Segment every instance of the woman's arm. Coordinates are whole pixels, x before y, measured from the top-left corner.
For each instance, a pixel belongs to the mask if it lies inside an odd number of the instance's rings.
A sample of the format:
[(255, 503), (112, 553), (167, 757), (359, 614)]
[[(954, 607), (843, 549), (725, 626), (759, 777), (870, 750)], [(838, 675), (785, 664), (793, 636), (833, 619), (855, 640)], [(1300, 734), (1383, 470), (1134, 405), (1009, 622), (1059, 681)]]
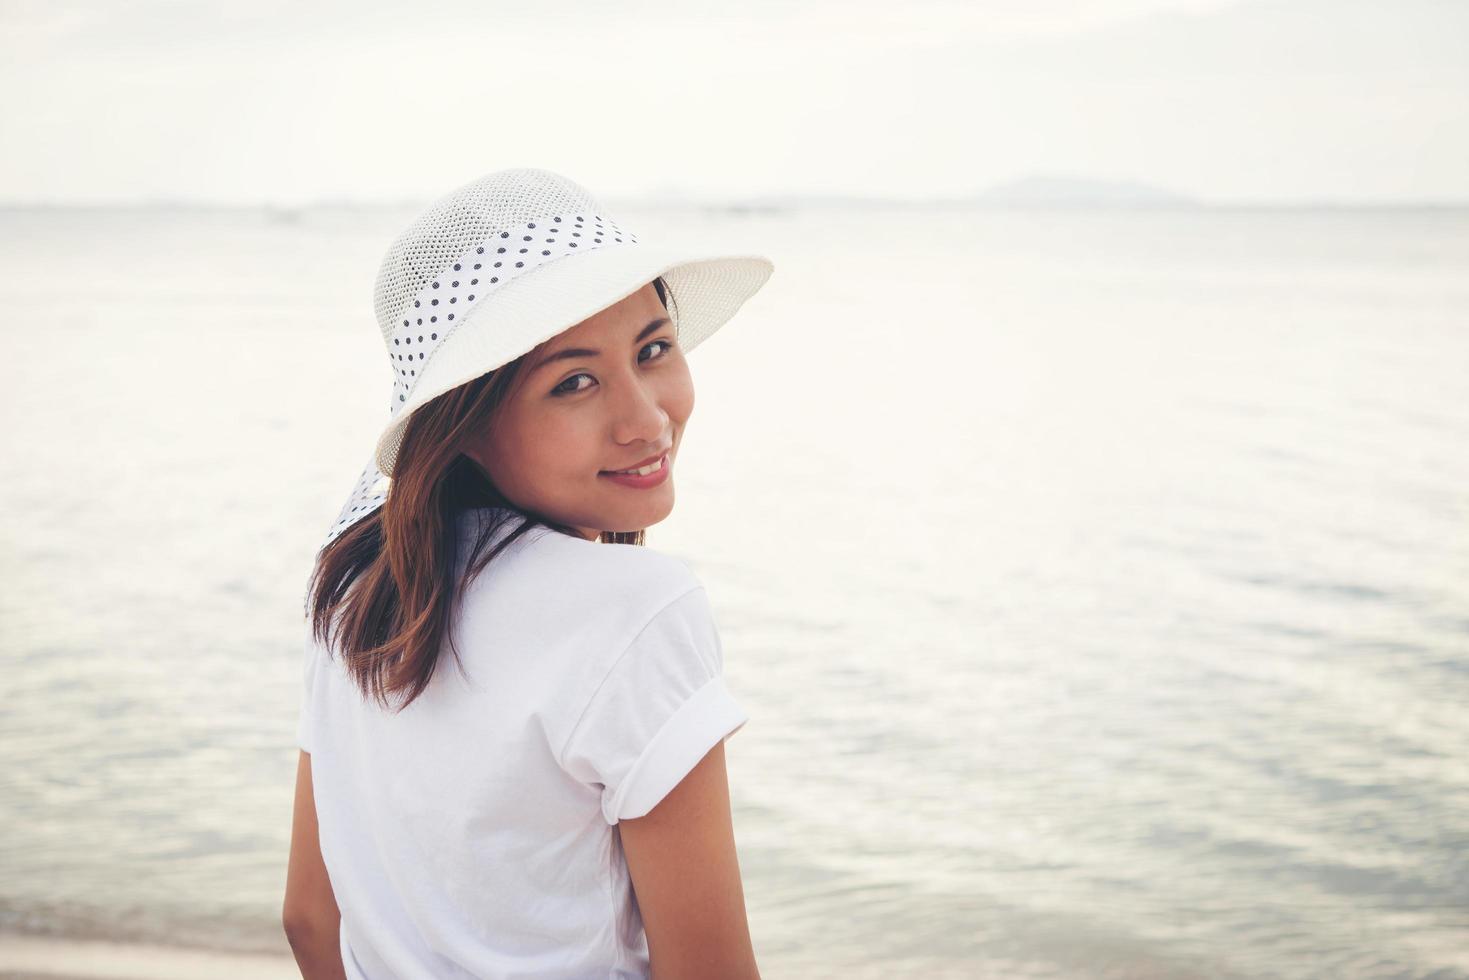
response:
[(748, 925), (734, 836), (723, 740), (719, 742), (647, 815), (621, 821), (617, 825), (645, 928), (652, 980), (760, 980)]
[(292, 831), (283, 914), (284, 929), (305, 980), (346, 980), (339, 944), (340, 913), (320, 851), (309, 754), (303, 750), (299, 755), (293, 813)]

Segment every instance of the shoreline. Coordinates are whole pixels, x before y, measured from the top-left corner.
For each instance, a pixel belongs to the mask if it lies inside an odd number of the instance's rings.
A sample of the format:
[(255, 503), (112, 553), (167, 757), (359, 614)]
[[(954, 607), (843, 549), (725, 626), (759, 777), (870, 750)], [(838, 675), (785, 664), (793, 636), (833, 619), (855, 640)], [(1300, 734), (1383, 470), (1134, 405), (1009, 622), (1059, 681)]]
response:
[(226, 976), (247, 976), (264, 980), (300, 980), (300, 971), (290, 955), (232, 953), (149, 944), (86, 940), (16, 934), (0, 934), (0, 976), (12, 980), (202, 980)]

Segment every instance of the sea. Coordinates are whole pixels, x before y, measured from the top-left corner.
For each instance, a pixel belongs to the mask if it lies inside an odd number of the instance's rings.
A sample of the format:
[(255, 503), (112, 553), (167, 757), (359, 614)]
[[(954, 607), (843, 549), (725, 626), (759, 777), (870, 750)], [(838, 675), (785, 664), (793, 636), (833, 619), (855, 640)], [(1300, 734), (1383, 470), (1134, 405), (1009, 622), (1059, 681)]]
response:
[[(751, 720), (726, 746), (734, 823), (752, 937), (764, 978), (1469, 978), (1469, 208), (1030, 208), (815, 203), (625, 208), (617, 216), (644, 239), (685, 234), (774, 261), (774, 276), (723, 328), (689, 354), (697, 401), (680, 446), (674, 512), (646, 538), (699, 573), (720, 624), (728, 686)], [(5, 479), (0, 488), (0, 934), (279, 953), (301, 690), (300, 613), (311, 560), (355, 484), (386, 415), (392, 383), (371, 301), (379, 259), (423, 202), (379, 207), (12, 209), (0, 214)]]

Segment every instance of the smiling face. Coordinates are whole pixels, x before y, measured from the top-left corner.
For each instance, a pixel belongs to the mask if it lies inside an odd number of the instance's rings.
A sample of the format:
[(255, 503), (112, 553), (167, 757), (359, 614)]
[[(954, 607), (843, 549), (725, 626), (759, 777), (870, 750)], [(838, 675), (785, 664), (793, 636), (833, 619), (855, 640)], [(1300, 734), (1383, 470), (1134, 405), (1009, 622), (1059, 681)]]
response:
[[(552, 338), (542, 350), (532, 352), (485, 434), (465, 449), (509, 501), (576, 529), (590, 540), (604, 531), (637, 531), (666, 519), (674, 505), (673, 467), (683, 430), (695, 403), (692, 380), (673, 326), (652, 282), (637, 292)], [(645, 487), (609, 476), (609, 471), (628, 469), (666, 453), (668, 472), (638, 479)]]

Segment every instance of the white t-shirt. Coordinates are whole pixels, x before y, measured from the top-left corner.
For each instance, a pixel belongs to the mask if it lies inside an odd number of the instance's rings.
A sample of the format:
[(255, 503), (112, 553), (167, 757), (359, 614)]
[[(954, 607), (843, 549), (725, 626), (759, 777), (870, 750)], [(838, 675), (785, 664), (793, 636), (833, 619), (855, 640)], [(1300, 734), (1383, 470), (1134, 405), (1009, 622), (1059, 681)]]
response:
[[(336, 655), (328, 658), (308, 634), (298, 744), (310, 754), (321, 851), (341, 911), (341, 954), (350, 980), (412, 980), (416, 978), (646, 978), (649, 970), (646, 939), (616, 823), (647, 814), (713, 747), (742, 727), (748, 718), (724, 684), (721, 644), (706, 593), (688, 564), (642, 546), (601, 544), (537, 526), (508, 547), (472, 582), (450, 628), (469, 679), (463, 677), (446, 645), (427, 689), (401, 713), (388, 712), (358, 690)], [(488, 510), (477, 510), (460, 518), (461, 572), (472, 539)]]

